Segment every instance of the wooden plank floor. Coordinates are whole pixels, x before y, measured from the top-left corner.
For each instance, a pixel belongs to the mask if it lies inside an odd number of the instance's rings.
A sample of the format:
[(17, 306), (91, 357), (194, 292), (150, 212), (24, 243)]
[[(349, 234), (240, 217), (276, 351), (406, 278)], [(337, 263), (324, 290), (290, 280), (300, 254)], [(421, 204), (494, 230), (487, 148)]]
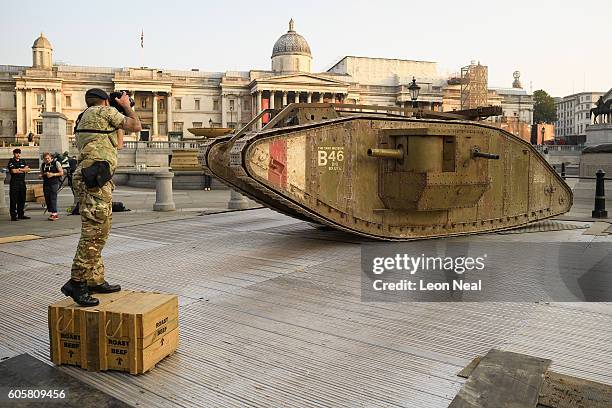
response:
[[(307, 224), (264, 209), (115, 228), (105, 250), (106, 277), (128, 289), (161, 291), (179, 294), (181, 341), (178, 352), (160, 363), (152, 372), (137, 377), (115, 372), (91, 373), (68, 366), (60, 369), (129, 404), (149, 407), (228, 406), (280, 406), (284, 407), (363, 406), (447, 407), (466, 380), (455, 375), (475, 356), (485, 354), (492, 348), (523, 353), (553, 360), (551, 370), (612, 385), (612, 304), (554, 303), (373, 303), (361, 302), (360, 239), (335, 231), (319, 231)], [(63, 297), (58, 290), (67, 278), (78, 235), (0, 245), (0, 350), (27, 352), (44, 361), (48, 361), (47, 305)], [(607, 237), (583, 236), (580, 230), (469, 237), (464, 240), (526, 240), (597, 241)], [(530, 260), (516, 260), (518, 268)]]

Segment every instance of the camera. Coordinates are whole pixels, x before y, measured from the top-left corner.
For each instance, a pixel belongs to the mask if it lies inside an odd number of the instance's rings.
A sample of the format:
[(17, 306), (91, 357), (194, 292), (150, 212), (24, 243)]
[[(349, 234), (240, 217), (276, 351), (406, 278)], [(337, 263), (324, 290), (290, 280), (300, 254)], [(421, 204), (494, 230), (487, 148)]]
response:
[(129, 97), (130, 102), (130, 106), (133, 107), (135, 106), (135, 102), (131, 95), (129, 91), (116, 91), (109, 94), (109, 105), (115, 108), (121, 113), (125, 115), (126, 113), (123, 108), (119, 105), (115, 99), (116, 98), (121, 98), (123, 92), (125, 92)]

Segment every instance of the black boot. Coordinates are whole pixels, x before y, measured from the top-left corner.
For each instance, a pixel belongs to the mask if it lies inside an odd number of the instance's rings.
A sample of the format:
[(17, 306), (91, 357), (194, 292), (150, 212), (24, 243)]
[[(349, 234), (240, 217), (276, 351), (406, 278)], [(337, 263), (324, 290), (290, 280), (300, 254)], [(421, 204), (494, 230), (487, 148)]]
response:
[(88, 285), (88, 289), (90, 293), (110, 293), (117, 292), (121, 290), (121, 286), (119, 285), (113, 285), (109, 284), (106, 280), (102, 284), (96, 285)]
[(71, 297), (77, 303), (82, 306), (88, 307), (95, 306), (99, 305), (99, 300), (90, 296), (90, 294), (86, 282), (78, 282), (71, 279), (61, 288), (61, 292), (65, 295)]

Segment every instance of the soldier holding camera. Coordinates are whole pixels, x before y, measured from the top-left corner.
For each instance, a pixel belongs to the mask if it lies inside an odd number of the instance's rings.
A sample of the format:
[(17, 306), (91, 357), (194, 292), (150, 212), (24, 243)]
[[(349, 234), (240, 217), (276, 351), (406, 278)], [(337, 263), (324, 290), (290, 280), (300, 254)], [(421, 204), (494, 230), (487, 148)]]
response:
[(132, 109), (133, 101), (124, 91), (119, 98), (111, 99), (105, 91), (95, 88), (87, 91), (85, 96), (88, 108), (80, 115), (75, 128), (75, 138), (79, 152), (79, 163), (73, 176), (73, 187), (79, 198), (79, 207), (82, 223), (81, 236), (71, 268), (71, 278), (61, 289), (62, 293), (73, 298), (80, 306), (95, 306), (100, 302), (91, 296), (92, 293), (109, 293), (121, 290), (120, 285), (111, 285), (104, 279), (104, 266), (101, 255), (111, 227), (112, 209), (112, 195), (114, 184), (111, 179), (117, 165), (117, 150), (123, 146), (123, 130), (130, 132), (137, 132), (141, 130), (140, 120)]

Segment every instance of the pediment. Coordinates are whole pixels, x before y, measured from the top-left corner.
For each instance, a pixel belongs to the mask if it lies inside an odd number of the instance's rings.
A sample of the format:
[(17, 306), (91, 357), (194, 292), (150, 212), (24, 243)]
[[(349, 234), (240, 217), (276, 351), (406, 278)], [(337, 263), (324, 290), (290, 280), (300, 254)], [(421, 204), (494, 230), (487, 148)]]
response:
[(305, 85), (332, 86), (345, 87), (349, 85), (348, 83), (327, 77), (313, 74), (291, 74), (287, 75), (281, 75), (263, 78), (257, 78), (254, 82), (258, 84), (279, 84), (288, 85), (286, 84)]

